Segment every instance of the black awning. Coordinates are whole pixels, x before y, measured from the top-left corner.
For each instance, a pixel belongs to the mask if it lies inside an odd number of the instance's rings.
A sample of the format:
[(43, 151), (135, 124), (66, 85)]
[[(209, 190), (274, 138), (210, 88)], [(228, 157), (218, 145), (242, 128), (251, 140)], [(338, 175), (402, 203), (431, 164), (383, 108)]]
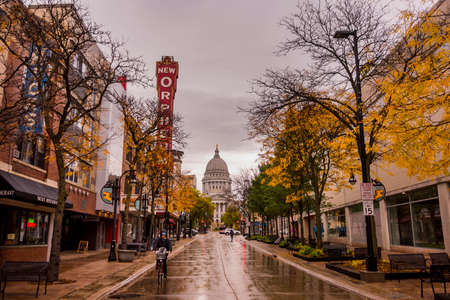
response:
[[(22, 177), (0, 170), (0, 197), (17, 199), (28, 202), (37, 203), (48, 206), (56, 207), (58, 196), (58, 191), (56, 188), (34, 181)], [(72, 208), (73, 204), (66, 200), (65, 207), (68, 208)]]

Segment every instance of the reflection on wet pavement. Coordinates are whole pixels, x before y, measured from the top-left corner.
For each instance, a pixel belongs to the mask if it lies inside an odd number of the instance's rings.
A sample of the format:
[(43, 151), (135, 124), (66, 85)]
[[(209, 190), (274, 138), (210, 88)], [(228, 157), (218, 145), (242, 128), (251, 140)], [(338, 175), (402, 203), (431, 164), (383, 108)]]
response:
[(155, 272), (150, 272), (125, 290), (120, 290), (109, 298), (134, 299), (197, 299), (201, 300), (212, 299), (343, 299), (349, 300), (364, 299), (337, 287), (328, 284), (276, 259), (271, 256), (265, 255), (246, 245), (245, 241), (240, 242), (236, 240), (231, 243), (228, 237), (215, 234), (210, 234), (200, 237), (188, 246), (179, 254), (168, 262), (168, 279), (158, 288)]

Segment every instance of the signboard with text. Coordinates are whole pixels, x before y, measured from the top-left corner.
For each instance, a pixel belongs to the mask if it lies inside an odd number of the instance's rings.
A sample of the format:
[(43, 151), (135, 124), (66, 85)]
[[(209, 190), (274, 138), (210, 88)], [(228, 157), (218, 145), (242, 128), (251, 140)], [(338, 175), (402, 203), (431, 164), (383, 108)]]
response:
[(374, 205), (373, 201), (374, 197), (374, 190), (373, 185), (370, 181), (369, 183), (361, 183), (360, 188), (361, 198), (363, 205), (363, 211), (365, 216), (369, 216), (374, 215)]
[(158, 143), (170, 152), (172, 149), (172, 138), (173, 116), (173, 107), (177, 84), (178, 72), (178, 62), (174, 61), (173, 57), (169, 56), (163, 56), (162, 61), (156, 62), (156, 68), (157, 90), (159, 102), (158, 103), (159, 114), (158, 133)]

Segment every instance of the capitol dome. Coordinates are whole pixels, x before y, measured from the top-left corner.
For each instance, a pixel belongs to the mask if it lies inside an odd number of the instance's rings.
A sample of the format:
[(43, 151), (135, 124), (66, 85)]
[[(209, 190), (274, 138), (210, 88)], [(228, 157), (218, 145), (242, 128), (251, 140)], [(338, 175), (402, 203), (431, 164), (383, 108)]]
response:
[(225, 212), (229, 204), (232, 199), (231, 186), (232, 183), (226, 162), (220, 157), (219, 152), (218, 145), (216, 145), (215, 153), (212, 159), (207, 163), (206, 168), (202, 182), (202, 189), (203, 193), (210, 197), (212, 201), (215, 205), (214, 220), (217, 225), (221, 222), (221, 218)]
[(205, 172), (205, 177), (212, 174), (219, 174), (228, 177), (229, 174), (227, 165), (225, 161), (220, 157), (219, 153), (218, 146), (216, 146), (215, 154), (214, 156), (207, 164)]

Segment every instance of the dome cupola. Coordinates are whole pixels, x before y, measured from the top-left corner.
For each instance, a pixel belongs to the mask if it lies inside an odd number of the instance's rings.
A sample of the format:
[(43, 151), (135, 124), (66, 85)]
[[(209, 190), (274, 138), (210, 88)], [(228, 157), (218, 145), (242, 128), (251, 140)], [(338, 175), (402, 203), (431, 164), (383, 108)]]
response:
[(225, 161), (220, 157), (219, 152), (218, 145), (216, 145), (215, 155), (214, 156), (208, 163), (206, 167), (205, 173), (205, 177), (212, 173), (218, 174), (220, 173), (221, 175), (228, 176), (229, 174), (227, 165)]

